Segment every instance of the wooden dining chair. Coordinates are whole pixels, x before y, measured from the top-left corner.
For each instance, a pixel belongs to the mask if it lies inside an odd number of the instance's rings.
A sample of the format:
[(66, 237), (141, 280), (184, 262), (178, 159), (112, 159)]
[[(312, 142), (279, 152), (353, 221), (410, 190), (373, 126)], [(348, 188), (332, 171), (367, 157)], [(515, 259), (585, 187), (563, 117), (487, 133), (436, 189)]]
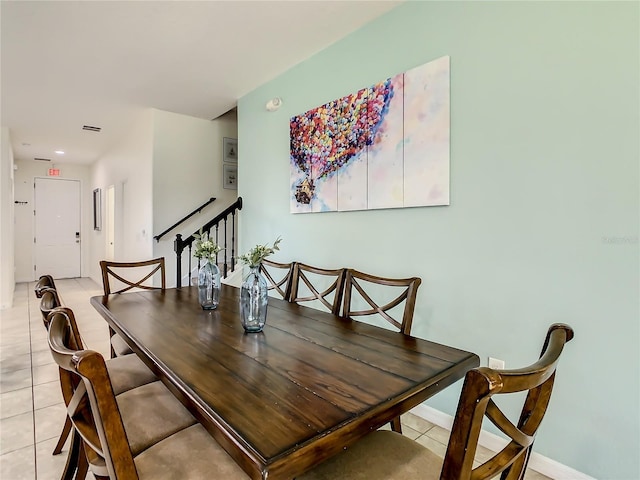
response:
[[(57, 292), (54, 288), (42, 286), (36, 293), (37, 297), (39, 294), (40, 302), (40, 310), (45, 328), (49, 328), (48, 315), (56, 308), (60, 307), (61, 305)], [(60, 454), (71, 430), (71, 421), (67, 418), (65, 422), (61, 433), (52, 453), (54, 455)]]
[[(136, 355), (128, 355), (126, 356), (118, 357), (107, 360), (107, 366), (114, 380), (114, 388), (117, 394), (158, 379), (155, 375)], [(43, 290), (40, 304), (40, 308), (45, 329), (48, 329), (52, 312), (60, 310), (66, 313), (74, 336), (74, 340), (80, 349), (84, 348), (82, 337), (78, 328), (74, 313), (71, 309), (63, 306), (55, 289), (47, 288)], [(63, 432), (57, 445), (54, 454), (60, 453), (60, 449), (63, 445), (67, 434)]]
[[(104, 260), (100, 261), (104, 293), (106, 295), (123, 293), (133, 289), (166, 289), (166, 284), (165, 261), (164, 256), (150, 260), (131, 262), (117, 262)], [(109, 331), (111, 346), (111, 357), (133, 354), (133, 352), (127, 343), (109, 325)], [(155, 276), (159, 276), (160, 283), (160, 287), (150, 284), (153, 280)]]
[[(298, 480), (325, 480), (339, 478), (343, 480), (365, 479), (370, 480), (394, 479), (451, 480), (490, 479), (502, 474), (502, 480), (519, 480), (523, 478), (537, 433), (550, 401), (558, 362), (564, 347), (574, 336), (572, 328), (564, 324), (554, 324), (548, 330), (539, 360), (527, 367), (514, 370), (496, 370), (485, 367), (473, 369), (466, 374), (446, 453), (443, 459), (415, 441), (396, 432), (379, 430), (366, 436), (342, 453), (330, 459), (298, 478)], [(483, 420), (485, 416), (509, 438), (508, 445), (487, 460), (474, 463)], [(493, 399), (496, 395), (520, 393), (527, 392), (518, 421), (514, 422), (497, 406)]]
[(55, 311), (51, 316), (48, 340), (52, 356), (60, 368), (60, 376), (67, 413), (74, 427), (70, 454), (76, 461), (76, 478), (83, 479), (88, 467), (97, 479), (127, 480), (134, 479), (165, 480), (182, 478), (205, 479), (247, 479), (248, 477), (188, 411), (159, 380), (116, 395), (111, 376), (104, 358), (97, 352), (79, 349), (76, 343), (68, 315), (62, 311)]
[[(106, 360), (106, 365), (110, 375), (115, 393), (119, 394), (148, 383), (159, 380), (137, 355), (130, 355)], [(79, 350), (85, 348), (73, 311), (67, 307), (59, 307), (54, 309), (49, 313), (45, 322), (45, 327), (49, 328), (53, 315), (56, 313), (64, 315), (69, 325), (70, 331), (73, 335), (73, 343)]]
[[(344, 304), (342, 312), (342, 316), (356, 319), (363, 316), (378, 316), (406, 335), (410, 335), (418, 287), (421, 283), (421, 278), (415, 277), (398, 279), (381, 277), (365, 273), (349, 268), (346, 273), (344, 295)], [(401, 433), (402, 429), (400, 417), (395, 417), (391, 423), (392, 430)]]
[[(114, 380), (114, 392), (121, 393), (156, 380), (158, 379), (149, 368), (135, 355), (130, 355), (108, 360), (107, 367)], [(40, 308), (43, 318), (44, 327), (48, 330), (52, 316), (56, 312), (61, 312), (66, 315), (70, 326), (70, 331), (73, 336), (73, 343), (81, 349), (83, 348), (83, 342), (73, 312), (68, 308), (61, 306), (55, 289), (45, 288), (42, 293)], [(70, 419), (66, 417), (62, 431), (53, 451), (53, 456), (61, 453), (72, 427)], [(68, 459), (63, 478), (68, 474), (67, 470), (75, 468), (75, 464)]]
[(321, 305), (337, 316), (340, 312), (346, 269), (325, 269), (296, 262), (293, 269), (291, 284), (291, 302), (299, 303), (306, 302), (313, 302), (314, 305)]
[(280, 263), (264, 259), (261, 264), (260, 271), (266, 279), (268, 284), (268, 291), (275, 291), (284, 299), (288, 301), (290, 299), (291, 291), (291, 281), (295, 262), (285, 263)]
[(34, 292), (37, 298), (41, 298), (42, 292), (45, 288), (50, 288), (57, 289), (53, 277), (50, 275), (42, 275), (36, 283), (34, 287)]
[[(106, 295), (123, 293), (132, 289), (166, 289), (165, 261), (164, 256), (150, 260), (131, 262), (120, 262), (101, 260), (100, 264), (102, 275), (104, 294)], [(157, 273), (161, 283), (160, 287), (150, 284)]]
[(381, 277), (365, 273), (349, 268), (346, 273), (343, 316), (354, 318), (364, 316), (377, 315), (381, 317), (403, 333), (409, 335), (411, 331), (413, 316), (418, 289), (421, 283), (421, 278), (415, 277), (398, 279)]

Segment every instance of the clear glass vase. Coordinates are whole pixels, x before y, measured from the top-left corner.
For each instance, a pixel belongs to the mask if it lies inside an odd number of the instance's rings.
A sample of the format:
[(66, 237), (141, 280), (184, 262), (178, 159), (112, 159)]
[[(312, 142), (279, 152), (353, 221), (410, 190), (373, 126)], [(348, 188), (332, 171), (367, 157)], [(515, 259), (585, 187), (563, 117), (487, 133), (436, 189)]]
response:
[(200, 268), (198, 274), (198, 295), (199, 301), (203, 309), (208, 310), (216, 309), (219, 303), (220, 287), (220, 270), (213, 260), (207, 260)]
[(247, 276), (244, 280), (241, 286), (240, 299), (240, 306), (241, 320), (243, 327), (246, 332), (258, 332), (262, 331), (266, 321), (268, 300), (267, 291), (267, 283), (260, 271), (259, 266), (252, 266)]

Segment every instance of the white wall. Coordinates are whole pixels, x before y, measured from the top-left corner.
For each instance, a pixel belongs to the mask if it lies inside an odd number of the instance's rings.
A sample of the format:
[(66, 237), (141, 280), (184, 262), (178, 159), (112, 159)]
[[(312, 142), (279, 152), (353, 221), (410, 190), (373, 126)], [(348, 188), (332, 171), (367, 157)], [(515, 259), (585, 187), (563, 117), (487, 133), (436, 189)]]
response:
[(11, 147), (10, 133), (7, 127), (1, 127), (0, 132), (0, 266), (0, 309), (12, 307), (15, 282), (14, 257), (14, 223), (13, 219), (14, 205), (14, 192), (13, 188), (14, 166), (13, 153)]
[(151, 258), (153, 253), (152, 238), (153, 215), (152, 196), (153, 109), (145, 109), (139, 111), (121, 142), (97, 160), (91, 167), (91, 191), (96, 188), (102, 189), (102, 207), (103, 229), (99, 231), (91, 230), (92, 247), (90, 257), (90, 266), (88, 274), (98, 283), (102, 283), (98, 261), (105, 258), (106, 240), (104, 225), (106, 188), (115, 185), (116, 207), (115, 230), (115, 259), (119, 261), (135, 261)]
[[(223, 189), (222, 174), (223, 165), (222, 154), (223, 137), (237, 138), (237, 121), (235, 115), (226, 115), (214, 120), (206, 120), (154, 109), (153, 150), (153, 236), (158, 234), (213, 197), (217, 200), (184, 223), (164, 236), (159, 242), (153, 241), (154, 256), (166, 256), (167, 280), (169, 286), (175, 286), (176, 278), (176, 263), (173, 245), (176, 234), (180, 233), (185, 237), (190, 235), (208, 221), (235, 201), (237, 197), (237, 190)], [(185, 265), (182, 274), (187, 274)]]
[(15, 251), (15, 282), (27, 282), (35, 280), (34, 261), (35, 256), (33, 242), (35, 226), (33, 211), (35, 207), (34, 200), (35, 196), (34, 183), (36, 177), (47, 177), (48, 168), (56, 168), (60, 170), (60, 176), (54, 178), (80, 180), (81, 190), (81, 276), (89, 276), (89, 259), (91, 243), (92, 209), (92, 204), (90, 174), (90, 167), (85, 165), (69, 164), (58, 162), (46, 162), (31, 160), (17, 160), (14, 183), (16, 201), (28, 202), (25, 204), (15, 204), (15, 240), (17, 247)]
[[(115, 232), (115, 259), (121, 261), (134, 261), (160, 256), (166, 256), (168, 286), (175, 285), (175, 256), (172, 245), (176, 234), (189, 235), (237, 199), (237, 191), (222, 188), (222, 137), (237, 138), (237, 121), (234, 115), (227, 115), (212, 121), (151, 109), (140, 112), (128, 131), (127, 137), (92, 165), (92, 189), (102, 188), (102, 215), (104, 228), (106, 190), (108, 186), (115, 185), (116, 207)], [(106, 256), (106, 231), (98, 231), (91, 230), (92, 244), (89, 275), (100, 284), (99, 261)], [(202, 204), (211, 197), (215, 197), (217, 201), (177, 229), (169, 233), (158, 244), (153, 237)]]

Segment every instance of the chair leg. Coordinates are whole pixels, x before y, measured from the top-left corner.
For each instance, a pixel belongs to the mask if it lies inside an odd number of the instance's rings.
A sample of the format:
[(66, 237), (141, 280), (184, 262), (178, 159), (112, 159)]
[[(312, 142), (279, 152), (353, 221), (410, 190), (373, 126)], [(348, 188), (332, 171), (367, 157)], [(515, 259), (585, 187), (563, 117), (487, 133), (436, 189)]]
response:
[(114, 349), (111, 343), (111, 338), (115, 333), (115, 331), (109, 326), (110, 345), (110, 352), (111, 358), (115, 358), (116, 356), (115, 350)]
[(76, 472), (78, 468), (80, 458), (81, 450), (81, 440), (77, 432), (73, 430), (71, 439), (71, 443), (65, 466), (60, 480), (73, 480), (74, 477), (79, 479), (81, 477), (75, 477)]
[(402, 434), (401, 421), (400, 417), (395, 417), (391, 422), (391, 427), (393, 431)]
[(61, 453), (63, 447), (68, 437), (72, 427), (71, 421), (67, 415), (61, 434), (52, 454), (57, 455)]
[(85, 454), (84, 447), (82, 441), (80, 441), (78, 464), (77, 472), (74, 480), (85, 480), (88, 470), (88, 462)]

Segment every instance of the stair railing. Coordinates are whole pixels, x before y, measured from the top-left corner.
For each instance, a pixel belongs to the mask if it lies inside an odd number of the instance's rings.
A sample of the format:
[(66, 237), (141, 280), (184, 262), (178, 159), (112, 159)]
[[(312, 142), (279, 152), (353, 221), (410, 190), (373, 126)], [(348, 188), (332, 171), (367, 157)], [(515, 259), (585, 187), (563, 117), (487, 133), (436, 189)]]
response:
[(216, 200), (216, 198), (212, 197), (208, 201), (203, 204), (181, 219), (158, 235), (154, 236), (154, 238), (157, 242), (167, 233), (172, 230), (185, 221), (197, 213), (198, 213), (204, 208)]
[[(216, 263), (219, 263), (218, 255), (223, 255), (222, 272), (222, 278), (227, 277), (229, 270), (229, 265), (232, 272), (235, 268), (236, 260), (235, 250), (236, 228), (236, 212), (242, 209), (242, 198), (238, 197), (236, 201), (210, 221), (201, 227), (201, 229), (188, 237), (183, 239), (181, 234), (177, 234), (174, 243), (174, 250), (176, 254), (177, 265), (176, 272), (176, 285), (179, 289), (182, 285), (182, 252), (188, 247), (188, 271), (191, 273), (192, 269), (192, 254), (193, 244), (195, 240), (194, 234), (205, 233), (219, 245), (224, 248), (216, 257)], [(231, 231), (229, 236), (229, 217), (231, 217)], [(220, 233), (220, 224), (223, 224), (222, 235)], [(191, 274), (189, 275), (189, 285), (191, 285)], [(214, 234), (210, 235), (213, 228)]]

